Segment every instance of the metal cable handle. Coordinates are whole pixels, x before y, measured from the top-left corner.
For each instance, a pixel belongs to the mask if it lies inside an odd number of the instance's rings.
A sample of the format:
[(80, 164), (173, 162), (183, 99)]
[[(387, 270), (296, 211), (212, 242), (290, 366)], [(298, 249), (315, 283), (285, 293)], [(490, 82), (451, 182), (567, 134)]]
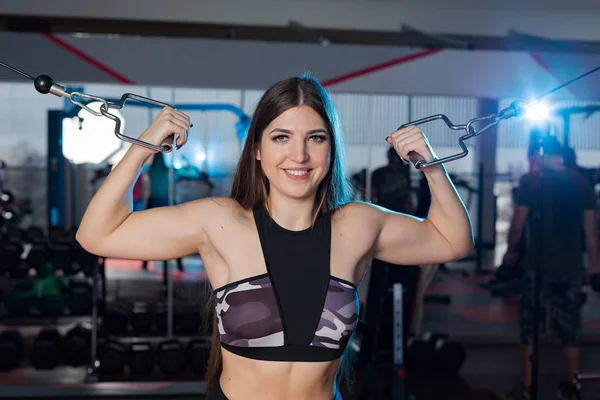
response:
[[(44, 94), (51, 93), (59, 97), (66, 97), (72, 103), (97, 116), (103, 116), (115, 121), (115, 135), (121, 140), (146, 147), (161, 152), (171, 152), (174, 141), (174, 133), (166, 138), (160, 146), (156, 146), (129, 136), (123, 135), (120, 131), (121, 122), (119, 118), (108, 112), (111, 108), (120, 109), (124, 106), (127, 99), (131, 99), (140, 102), (160, 107), (174, 107), (168, 104), (138, 95), (127, 93), (122, 96), (119, 103), (111, 103), (100, 97), (78, 92), (68, 93), (63, 86), (56, 84), (48, 75), (41, 75), (35, 78), (1, 61), (0, 65), (33, 81), (37, 91)], [(422, 156), (414, 152), (409, 152), (409, 159), (417, 169), (421, 169), (459, 159), (468, 155), (468, 149), (464, 141), (479, 135), (502, 120), (524, 115), (528, 107), (545, 97), (563, 88), (588, 75), (600, 70), (599, 66), (580, 75), (548, 91), (526, 104), (521, 101), (515, 101), (508, 107), (495, 114), (471, 119), (466, 124), (460, 125), (453, 124), (446, 115), (438, 114), (401, 125), (398, 130), (413, 125), (422, 125), (439, 119), (443, 120), (451, 130), (463, 130), (467, 132), (457, 140), (461, 148), (462, 152), (426, 163)], [(102, 102), (99, 113), (91, 109), (76, 99), (76, 97)], [(477, 131), (475, 125), (484, 121), (489, 121)]]
[[(599, 66), (576, 77), (546, 92), (527, 103), (520, 101), (515, 101), (508, 107), (495, 114), (491, 114), (487, 116), (474, 118), (462, 125), (456, 125), (452, 123), (446, 115), (438, 114), (403, 124), (398, 129), (405, 128), (412, 125), (421, 125), (441, 119), (450, 129), (459, 131), (463, 130), (467, 133), (458, 138), (458, 143), (462, 152), (429, 162), (425, 161), (422, 156), (415, 152), (409, 152), (409, 159), (417, 169), (425, 168), (456, 160), (465, 157), (468, 153), (468, 149), (464, 141), (470, 139), (479, 135), (502, 120), (524, 115), (528, 107), (538, 102), (543, 98), (563, 88), (588, 75), (600, 70)], [(478, 130), (476, 126), (485, 123)]]
[[(58, 97), (62, 97), (66, 98), (73, 104), (83, 109), (96, 116), (103, 116), (110, 119), (115, 122), (115, 134), (119, 139), (133, 144), (138, 145), (160, 152), (168, 153), (172, 151), (176, 135), (172, 134), (164, 139), (160, 146), (157, 146), (147, 142), (125, 135), (120, 131), (122, 122), (120, 118), (109, 112), (110, 109), (122, 109), (127, 100), (131, 100), (152, 105), (158, 107), (169, 107), (174, 108), (172, 105), (149, 98), (131, 93), (124, 93), (118, 103), (112, 103), (99, 96), (78, 92), (69, 92), (61, 85), (55, 83), (51, 77), (47, 75), (41, 75), (35, 78), (1, 61), (0, 65), (34, 82), (34, 87), (39, 93), (46, 94), (50, 93)], [(101, 103), (99, 111), (95, 111), (81, 101), (84, 100), (97, 101)]]

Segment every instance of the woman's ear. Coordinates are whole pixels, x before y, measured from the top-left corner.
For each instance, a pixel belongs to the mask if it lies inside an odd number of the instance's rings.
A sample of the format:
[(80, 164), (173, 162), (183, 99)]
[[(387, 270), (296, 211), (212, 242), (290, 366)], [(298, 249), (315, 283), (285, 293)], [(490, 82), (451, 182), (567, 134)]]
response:
[(261, 160), (260, 149), (257, 149), (256, 152), (256, 160), (260, 160), (259, 161)]

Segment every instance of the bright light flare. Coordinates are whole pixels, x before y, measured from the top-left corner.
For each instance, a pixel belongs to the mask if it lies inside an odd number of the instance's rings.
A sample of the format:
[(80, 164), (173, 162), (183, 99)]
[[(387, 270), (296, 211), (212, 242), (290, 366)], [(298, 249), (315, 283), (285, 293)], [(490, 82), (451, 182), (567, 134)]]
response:
[(194, 156), (194, 160), (199, 163), (205, 161), (206, 159), (206, 155), (205, 153), (201, 151), (197, 151)]
[(527, 107), (526, 116), (529, 119), (535, 121), (540, 121), (548, 118), (549, 114), (549, 109), (545, 104), (537, 103)]

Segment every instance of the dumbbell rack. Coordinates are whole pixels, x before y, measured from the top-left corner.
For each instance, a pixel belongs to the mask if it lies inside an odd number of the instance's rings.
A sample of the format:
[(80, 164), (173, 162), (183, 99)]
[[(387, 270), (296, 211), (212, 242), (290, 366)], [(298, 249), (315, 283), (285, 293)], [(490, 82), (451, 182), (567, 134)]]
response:
[[(75, 275), (66, 274), (63, 276), (55, 275), (54, 271), (49, 275), (36, 276), (10, 277), (0, 276), (0, 281), (15, 283), (22, 283), (33, 282), (31, 290), (35, 290), (36, 284), (39, 279), (50, 279), (54, 276), (58, 280), (68, 281), (72, 279), (76, 279), (81, 281), (90, 285), (91, 293), (91, 307), (90, 314), (79, 314), (65, 315), (62, 301), (65, 301), (64, 294), (58, 296), (62, 302), (57, 304), (58, 309), (47, 314), (39, 308), (44, 302), (44, 298), (38, 299), (38, 305), (30, 304), (41, 314), (17, 315), (8, 315), (6, 321), (10, 325), (16, 325), (22, 327), (38, 325), (42, 328), (41, 333), (44, 328), (57, 328), (74, 323), (79, 325), (88, 315), (90, 319), (90, 335), (91, 353), (92, 366), (95, 355), (95, 346), (97, 334), (96, 329), (97, 325), (96, 323), (100, 301), (105, 291), (99, 291), (98, 278), (100, 274), (100, 264), (96, 263), (88, 269), (81, 265), (83, 271), (87, 271), (85, 278)], [(21, 262), (27, 263), (26, 258), (29, 244), (23, 245), (24, 251), (21, 257)], [(77, 258), (72, 262), (83, 262)], [(72, 305), (67, 306), (70, 310)], [(58, 286), (63, 286), (60, 282)]]

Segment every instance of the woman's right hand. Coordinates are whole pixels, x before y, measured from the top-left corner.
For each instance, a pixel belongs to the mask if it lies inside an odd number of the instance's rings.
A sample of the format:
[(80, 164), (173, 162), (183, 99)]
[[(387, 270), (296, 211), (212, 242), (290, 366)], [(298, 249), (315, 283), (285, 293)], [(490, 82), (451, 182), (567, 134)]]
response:
[[(189, 116), (170, 107), (164, 107), (158, 115), (154, 119), (152, 123), (138, 139), (160, 147), (164, 140), (172, 134), (178, 135), (175, 145), (179, 148), (187, 142), (189, 127), (190, 129), (190, 120)], [(151, 154), (157, 153), (157, 151), (143, 146), (137, 146)]]

